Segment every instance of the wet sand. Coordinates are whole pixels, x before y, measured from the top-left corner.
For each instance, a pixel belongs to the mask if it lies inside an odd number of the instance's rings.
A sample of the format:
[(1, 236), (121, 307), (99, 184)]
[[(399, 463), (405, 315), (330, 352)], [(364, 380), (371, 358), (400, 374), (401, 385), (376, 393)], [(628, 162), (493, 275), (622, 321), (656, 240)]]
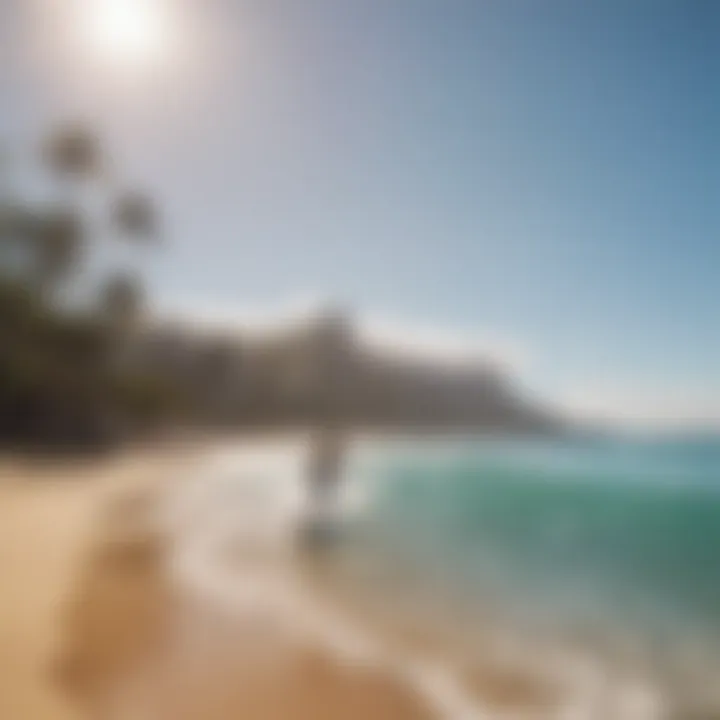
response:
[(253, 608), (230, 615), (200, 596), (186, 591), (173, 581), (167, 566), (169, 546), (152, 515), (173, 468), (188, 462), (145, 455), (61, 470), (48, 467), (30, 471), (6, 464), (0, 486), (0, 649), (0, 717), (15, 720), (62, 720), (148, 718), (155, 720), (223, 720), (240, 717), (252, 720), (366, 718), (422, 720), (433, 716), (411, 690), (376, 668), (345, 662), (306, 636), (293, 633), (273, 615)]
[(240, 717), (256, 720), (294, 719), (303, 720), (430, 718), (416, 698), (380, 673), (343, 664), (313, 645), (306, 644), (254, 613), (225, 616), (199, 598), (186, 597), (161, 576), (162, 555), (154, 547), (144, 544), (109, 548), (94, 560), (74, 610), (72, 641), (63, 661), (66, 686), (79, 698), (92, 718), (152, 718), (158, 720), (223, 720)]
[(78, 580), (96, 537), (98, 519), (104, 507), (120, 494), (140, 484), (148, 488), (160, 474), (160, 466), (169, 460), (157, 453), (133, 452), (109, 459), (77, 462), (43, 463), (0, 458), (0, 649), (0, 718), (11, 720), (75, 720), (83, 715), (54, 678), (54, 662), (65, 641), (65, 629), (62, 616), (76, 589)]

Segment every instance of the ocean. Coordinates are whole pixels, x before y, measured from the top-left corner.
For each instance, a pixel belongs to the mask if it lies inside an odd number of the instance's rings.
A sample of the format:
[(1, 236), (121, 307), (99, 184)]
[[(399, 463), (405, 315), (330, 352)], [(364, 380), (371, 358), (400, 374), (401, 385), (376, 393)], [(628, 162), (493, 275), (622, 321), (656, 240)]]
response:
[[(453, 720), (514, 718), (572, 720), (710, 720), (720, 716), (720, 444), (709, 438), (677, 439), (645, 436), (546, 440), (365, 439), (356, 443), (348, 454), (338, 537), (296, 564), (330, 605), (353, 619), (353, 627), (381, 638), (394, 667), (405, 664), (405, 676), (437, 687), (441, 716)], [(205, 470), (201, 493), (208, 493), (208, 476), (222, 477), (223, 487), (245, 487), (233, 501), (227, 499), (211, 524), (217, 537), (225, 526), (235, 539), (249, 528), (292, 527), (302, 506), (302, 449), (290, 452), (227, 456), (213, 471)], [(229, 569), (223, 569), (225, 587), (249, 582)], [(277, 510), (258, 513), (258, 492)], [(198, 489), (188, 503), (196, 513)]]
[(720, 718), (720, 539), (720, 441), (645, 437), (519, 441), (412, 442), (367, 449), (354, 462), (355, 483), (372, 485), (355, 553), (383, 559), (386, 571), (402, 589), (405, 572), (410, 603), (428, 596), (432, 617), (467, 642), (469, 654), (483, 654), (490, 645), (510, 647), (526, 672), (549, 675), (550, 658), (557, 659), (553, 672), (573, 676), (583, 667), (589, 692), (619, 696), (629, 690), (648, 717)]

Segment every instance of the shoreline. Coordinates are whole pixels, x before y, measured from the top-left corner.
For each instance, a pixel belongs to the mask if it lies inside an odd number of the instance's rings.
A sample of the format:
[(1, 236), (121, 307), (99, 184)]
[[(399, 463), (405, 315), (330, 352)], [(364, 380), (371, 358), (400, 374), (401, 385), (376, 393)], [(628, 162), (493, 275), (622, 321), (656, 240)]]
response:
[[(244, 572), (249, 587), (269, 583), (255, 600), (245, 597), (224, 606), (205, 595), (202, 587), (188, 588), (169, 571), (173, 552), (172, 539), (158, 529), (154, 511), (166, 498), (139, 493), (116, 504), (87, 563), (69, 614), (70, 643), (66, 646), (60, 669), (65, 686), (92, 717), (106, 713), (147, 714), (157, 720), (220, 720), (241, 715), (256, 720), (280, 720), (288, 717), (311, 720), (363, 720), (368, 717), (391, 720), (425, 720), (436, 716), (416, 694), (382, 668), (339, 655), (297, 616), (299, 599), (291, 577), (292, 567), (276, 557), (245, 558)], [(316, 619), (324, 626), (328, 619), (324, 614)], [(199, 558), (202, 567), (208, 558)]]
[[(154, 720), (224, 720), (240, 716), (253, 720), (366, 720), (424, 720), (428, 718), (483, 720), (554, 715), (550, 709), (564, 703), (565, 688), (521, 662), (496, 655), (491, 636), (483, 637), (480, 613), (472, 616), (479, 634), (471, 657), (454, 644), (454, 626), (436, 625), (413, 594), (392, 608), (384, 591), (385, 575), (345, 579), (348, 558), (344, 544), (310, 551), (297, 543), (299, 485), (303, 447), (296, 437), (254, 435), (132, 452), (102, 463), (28, 469), (24, 475), (13, 465), (14, 481), (0, 483), (0, 570), (15, 590), (0, 597), (0, 717), (63, 720), (148, 717)], [(294, 485), (296, 496), (286, 494)]]

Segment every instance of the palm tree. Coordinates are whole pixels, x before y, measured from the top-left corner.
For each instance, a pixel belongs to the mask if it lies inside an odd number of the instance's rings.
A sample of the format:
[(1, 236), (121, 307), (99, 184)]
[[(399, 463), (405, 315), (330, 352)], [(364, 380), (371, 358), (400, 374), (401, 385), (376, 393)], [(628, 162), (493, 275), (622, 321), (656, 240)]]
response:
[[(103, 418), (133, 413), (129, 399), (116, 393), (116, 385), (134, 381), (139, 369), (133, 365), (132, 335), (144, 304), (144, 290), (138, 276), (117, 271), (104, 281), (92, 317), (61, 301), (57, 290), (71, 290), (70, 278), (82, 260), (91, 222), (81, 192), (85, 183), (95, 183), (111, 197), (109, 224), (129, 239), (145, 241), (157, 236), (157, 213), (151, 200), (137, 192), (118, 193), (96, 135), (80, 125), (67, 125), (50, 134), (42, 146), (42, 169), (56, 184), (56, 202), (40, 208), (27, 199), (16, 197), (8, 173), (8, 165), (0, 155), (0, 433), (50, 439), (62, 436), (61, 426), (101, 426)], [(85, 339), (94, 347), (87, 350)]]
[(38, 289), (42, 292), (47, 293), (56, 290), (62, 281), (67, 279), (80, 260), (85, 238), (85, 228), (82, 216), (78, 210), (69, 208), (57, 208), (36, 215), (32, 224), (32, 235), (35, 259), (34, 278)]
[(0, 205), (0, 271), (5, 272), (17, 270), (20, 264), (26, 264), (23, 257), (25, 248), (21, 246), (26, 233), (27, 215), (24, 209), (19, 204), (9, 201), (3, 201)]
[(115, 226), (128, 238), (145, 241), (156, 238), (158, 233), (158, 219), (156, 209), (150, 198), (136, 191), (131, 191), (123, 194), (115, 200), (112, 212), (112, 219)]
[[(44, 162), (58, 181), (60, 191), (68, 201), (67, 191), (71, 188), (71, 181), (97, 181), (107, 170), (103, 152), (99, 142), (91, 131), (79, 124), (71, 124), (57, 129), (48, 137), (44, 147)], [(42, 239), (42, 276), (47, 283), (51, 277), (54, 282), (67, 275), (69, 268), (80, 259), (84, 236), (80, 212), (65, 211), (56, 213), (40, 224)], [(119, 194), (111, 201), (110, 224), (126, 239), (146, 242), (158, 236), (158, 223), (156, 209), (150, 198), (137, 191), (127, 191)], [(113, 307), (118, 297), (130, 298), (130, 284), (139, 285), (135, 280), (120, 283), (120, 275), (109, 279), (103, 294), (105, 302), (110, 294), (114, 298)], [(78, 202), (67, 202), (68, 206), (80, 207)]]
[(99, 142), (95, 136), (89, 130), (78, 124), (74, 124), (60, 128), (51, 133), (44, 146), (44, 159), (46, 164), (55, 175), (62, 179), (90, 179), (98, 177), (102, 168), (102, 154)]
[(73, 182), (96, 180), (100, 176), (103, 163), (102, 151), (99, 141), (89, 129), (80, 124), (76, 123), (59, 127), (49, 134), (42, 147), (42, 156), (44, 164), (56, 181), (61, 203), (57, 207), (35, 214), (30, 231), (33, 246), (36, 258), (35, 285), (44, 294), (56, 291), (63, 280), (67, 280), (72, 269), (80, 265), (85, 238), (85, 223), (81, 205), (74, 191)]
[(106, 280), (101, 290), (100, 297), (100, 309), (103, 317), (115, 335), (124, 335), (125, 331), (133, 327), (142, 312), (144, 301), (144, 292), (138, 277), (125, 273), (115, 273)]

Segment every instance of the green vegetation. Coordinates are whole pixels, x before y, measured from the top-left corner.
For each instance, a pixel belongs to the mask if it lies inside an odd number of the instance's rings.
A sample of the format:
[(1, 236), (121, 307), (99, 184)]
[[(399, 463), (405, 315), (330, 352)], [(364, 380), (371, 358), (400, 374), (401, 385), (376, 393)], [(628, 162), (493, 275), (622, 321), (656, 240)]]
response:
[[(18, 196), (9, 166), (1, 168), (3, 184), (0, 199), (0, 443), (95, 447), (115, 441), (130, 432), (156, 424), (181, 407), (177, 392), (162, 378), (123, 360), (143, 309), (143, 287), (138, 277), (117, 270), (104, 280), (95, 296), (83, 297), (76, 292), (87, 274), (87, 260), (98, 237), (92, 237), (80, 197), (83, 185), (107, 180), (107, 165), (96, 137), (81, 128), (71, 127), (52, 134), (43, 146), (38, 172), (55, 187), (55, 199), (42, 205)], [(157, 235), (157, 217), (151, 201), (135, 191), (120, 193), (112, 200), (109, 226), (122, 233), (125, 239), (146, 242)]]

